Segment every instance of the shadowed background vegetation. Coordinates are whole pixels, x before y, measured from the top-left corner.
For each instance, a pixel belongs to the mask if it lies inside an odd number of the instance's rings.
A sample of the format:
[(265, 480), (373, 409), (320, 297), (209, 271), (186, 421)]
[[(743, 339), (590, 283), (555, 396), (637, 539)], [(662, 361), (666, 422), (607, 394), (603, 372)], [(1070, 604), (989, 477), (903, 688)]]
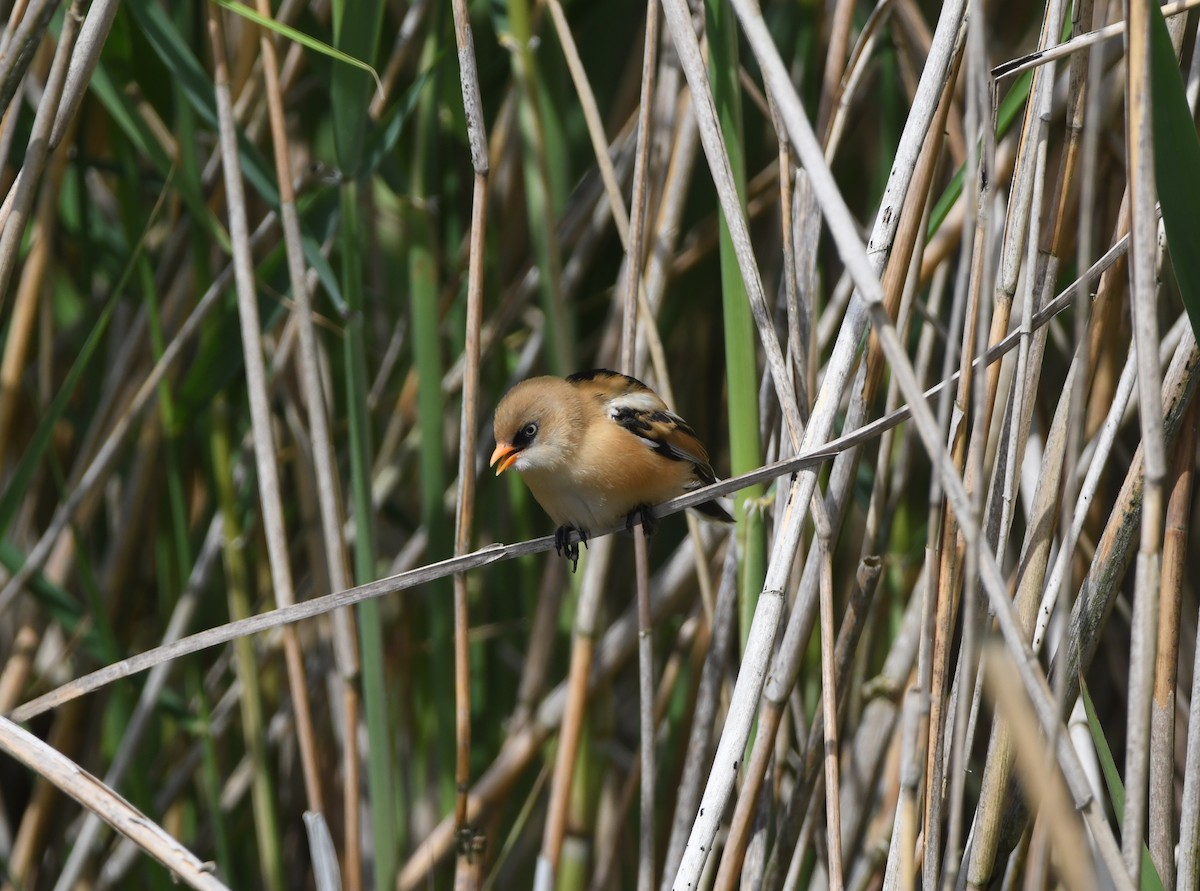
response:
[[(923, 888), (1200, 887), (1200, 728), (1195, 497), (1200, 158), (1193, 113), (1200, 81), (1196, 4), (1017, 2), (732, 2), (321, 0), (282, 3), (8, 0), (0, 69), (0, 751), (0, 888), (14, 888), (480, 888)], [(594, 538), (574, 576), (552, 552), (551, 523), (516, 476), (488, 473), (493, 407), (516, 380), (599, 366), (642, 378), (697, 430), (721, 479), (796, 459), (726, 488), (738, 522), (729, 530), (677, 512), (657, 524), (639, 613), (633, 536)], [(196, 642), (187, 636), (265, 614)]]

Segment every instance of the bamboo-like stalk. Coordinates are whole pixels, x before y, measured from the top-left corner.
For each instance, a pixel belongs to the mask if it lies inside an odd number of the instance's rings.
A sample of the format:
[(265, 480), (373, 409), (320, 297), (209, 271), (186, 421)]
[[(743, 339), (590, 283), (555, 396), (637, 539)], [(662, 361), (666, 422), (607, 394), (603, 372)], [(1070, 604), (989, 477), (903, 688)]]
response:
[[(1060, 644), (1051, 671), (1051, 680), (1059, 686), (1061, 703), (1072, 703), (1078, 694), (1078, 679), (1083, 668), (1090, 664), (1098, 644), (1097, 635), (1115, 594), (1115, 589), (1128, 564), (1133, 544), (1133, 528), (1139, 519), (1142, 481), (1142, 463), (1140, 451), (1135, 455), (1100, 541), (1070, 617), (1067, 636)], [(1165, 379), (1163, 391), (1163, 425), (1169, 443), (1173, 439), (1193, 388), (1197, 349), (1194, 341), (1186, 335), (1176, 352)], [(998, 809), (1005, 812), (994, 817), (1001, 845), (1012, 845), (1024, 826), (1026, 815), (1022, 802), (1010, 798)], [(1116, 882), (1129, 881), (1122, 866), (1112, 873)], [(972, 874), (967, 881), (978, 884), (979, 880)]]
[[(40, 853), (44, 851), (49, 839), (52, 809), (59, 797), (59, 787), (50, 777), (38, 775), (31, 790), (29, 803), (12, 838), (7, 867), (10, 875), (18, 882), (27, 884), (35, 880)], [(35, 744), (45, 744), (60, 758), (69, 758), (78, 742), (78, 735), (83, 709), (78, 706), (70, 706), (57, 718), (45, 742), (35, 737)], [(4, 891), (9, 891), (14, 886), (8, 883)], [(15, 728), (20, 734), (25, 732), (20, 728)]]
[(852, 101), (859, 96), (859, 90), (864, 84), (866, 76), (873, 64), (873, 51), (896, 4), (890, 0), (880, 0), (872, 11), (861, 31), (844, 73), (840, 77), (842, 84), (836, 87), (836, 106), (830, 111), (827, 127), (817, 129), (824, 133), (825, 155), (827, 161), (831, 161), (839, 149), (851, 106)]
[[(715, 117), (711, 129), (702, 112), (696, 111), (702, 139), (709, 134), (705, 150), (712, 168), (714, 148), (722, 153), (724, 168), (717, 180), (728, 177), (723, 207), (717, 219), (721, 285), (722, 329), (724, 347), (731, 473), (737, 474), (763, 462), (761, 423), (767, 413), (759, 407), (756, 391), (759, 378), (757, 351), (754, 340), (754, 318), (752, 293), (763, 285), (744, 284), (734, 232), (738, 224), (728, 219), (732, 207), (745, 217), (747, 182), (743, 112), (738, 73), (740, 69), (737, 30), (731, 27), (732, 11), (727, 0), (705, 0), (704, 9), (707, 56), (706, 88), (711, 94)], [(753, 507), (763, 494), (758, 488), (737, 493), (734, 505), (734, 534), (740, 562), (739, 627), (744, 645), (764, 577), (768, 537), (762, 513)], [(798, 411), (788, 415), (787, 427), (793, 448), (799, 432)], [(772, 374), (788, 371), (776, 366)]]
[[(996, 290), (988, 340), (993, 343), (1007, 332), (1020, 269), (1034, 270), (1041, 223), (1041, 190), (1044, 179), (1049, 106), (1054, 80), (1053, 66), (1036, 71), (1022, 129), (996, 279)], [(928, 769), (930, 780), (926, 795), (926, 837), (925, 882), (932, 882), (942, 867), (940, 834), (943, 787), (942, 698), (949, 682), (948, 647), (959, 607), (964, 577), (964, 548), (969, 546), (959, 529), (954, 510), (948, 504), (943, 522), (939, 611), (934, 657)], [(1040, 342), (1024, 342), (1020, 348), (1015, 376), (1020, 383), (1013, 396), (1000, 434), (1007, 442), (1003, 459), (998, 457), (984, 512), (988, 543), (1002, 559), (1011, 518), (1012, 490), (1026, 431), (1027, 369), (1040, 369)], [(961, 424), (952, 443), (956, 467), (963, 472), (968, 491), (977, 497), (984, 487), (985, 459), (991, 421), (1000, 381), (998, 367), (988, 371), (982, 393), (974, 394), (964, 375), (957, 398), (957, 410), (965, 412), (970, 401), (975, 401), (975, 421), (968, 435)], [(982, 305), (990, 266), (980, 253), (972, 267), (971, 293), (967, 296), (969, 322), (963, 333), (962, 354), (965, 363), (976, 349), (977, 326), (986, 328), (986, 320), (977, 320), (978, 307)], [(1053, 45), (1062, 29), (1063, 4), (1047, 5), (1038, 46)], [(1021, 295), (1022, 321), (1030, 318), (1033, 309), (1035, 277), (1039, 290), (1055, 276), (1049, 270), (1039, 274), (1027, 273)], [(980, 248), (989, 236), (981, 219), (975, 243)]]
[[(932, 177), (941, 148), (940, 140), (934, 139), (927, 143), (914, 176), (913, 186), (897, 234), (897, 238), (885, 276), (884, 285), (889, 314), (897, 314), (906, 283), (915, 282), (913, 263), (920, 253), (913, 248), (924, 229), (923, 207), (925, 203), (926, 185)], [(812, 570), (826, 565), (818, 548), (810, 557), (801, 580), (801, 588), (765, 694), (763, 721), (770, 705), (779, 708), (798, 677), (803, 652), (812, 628), (819, 584), (819, 573)], [(872, 343), (867, 360), (856, 376), (845, 426), (852, 427), (864, 422), (882, 376), (883, 364), (877, 345)], [(825, 508), (831, 515), (831, 525), (840, 527), (841, 513), (854, 478), (857, 453), (851, 452), (840, 455), (831, 474)], [(939, 103), (932, 128), (933, 133), (940, 133), (950, 101)], [(794, 821), (788, 821), (793, 828), (798, 828)]]
[[(813, 177), (819, 200), (827, 213), (838, 207), (830, 176), (784, 68), (757, 11), (738, 1), (734, 6), (781, 111), (790, 137)], [(799, 449), (827, 435), (835, 402), (829, 394), (841, 392), (849, 373), (850, 363), (867, 321), (861, 304), (853, 324), (844, 325)], [(716, 824), (732, 786), (732, 774), (721, 772), (710, 778), (701, 809), (710, 815), (698, 817), (676, 881), (697, 881), (716, 829)], [(802, 516), (815, 487), (815, 476), (802, 473), (792, 487), (784, 520), (775, 544), (764, 593), (776, 592), (780, 580), (788, 573), (797, 544)], [(760, 655), (747, 643), (746, 652), (755, 655), (744, 663), (735, 694), (757, 701), (762, 686)], [(750, 722), (734, 721), (732, 711), (718, 747), (717, 764), (744, 745)], [(671, 4), (665, 7), (670, 28), (687, 70), (688, 31), (685, 16)], [(764, 609), (765, 599), (759, 601), (762, 614), (754, 617), (749, 639), (775, 636), (775, 603)], [(835, 226), (830, 220), (840, 247), (849, 248), (858, 235), (847, 236), (848, 220), (839, 220)], [(909, 152), (916, 145), (919, 115), (913, 115), (905, 129)], [(941, 87), (938, 65), (932, 58), (926, 70), (933, 73), (931, 81)], [(859, 287), (867, 288), (870, 274), (861, 268), (855, 278)], [(954, 22), (955, 7), (944, 7), (941, 23)], [(885, 231), (894, 231), (890, 210), (881, 215)], [(894, 185), (902, 196), (908, 180), (901, 177)], [(689, 71), (689, 82), (697, 91), (700, 78)], [(723, 204), (728, 216), (733, 196), (723, 196)], [(948, 63), (951, 54), (948, 45), (941, 60)], [(706, 142), (706, 153), (714, 160)], [(787, 413), (786, 399), (780, 399)], [(950, 33), (958, 31), (955, 23)]]
[(926, 698), (914, 687), (905, 698), (902, 725), (900, 792), (895, 814), (895, 825), (890, 846), (884, 883), (886, 887), (914, 891), (918, 872), (916, 861), (920, 805), (921, 763), (920, 738), (927, 733), (928, 712)]
[(767, 307), (760, 274), (754, 257), (729, 158), (724, 146), (711, 91), (690, 17), (683, 4), (672, 0), (663, 7), (669, 31), (691, 89), (701, 140), (717, 190), (753, 315), (793, 447), (798, 446), (802, 427), (790, 376)]
[(828, 519), (820, 509), (814, 512), (821, 559), (820, 580), (821, 646), (822, 652), (821, 667), (822, 687), (825, 692), (822, 698), (822, 720), (824, 736), (824, 778), (826, 793), (827, 872), (831, 891), (841, 891), (844, 885), (841, 840), (839, 753), (837, 722), (838, 693), (834, 646), (833, 597), (833, 574), (830, 541), (833, 532)]
[[(812, 722), (803, 751), (803, 766), (783, 814), (776, 843), (767, 867), (767, 887), (777, 887), (783, 876), (778, 873), (780, 856), (800, 840), (804, 833), (800, 820), (811, 821), (815, 809), (811, 805), (816, 802), (824, 779), (821, 769), (828, 755), (824, 746), (826, 728), (824, 720)], [(860, 563), (833, 650), (833, 683), (830, 688), (837, 692), (837, 701), (832, 705), (834, 721), (840, 721), (845, 712), (849, 691), (848, 681), (852, 661), (868, 620), (880, 574), (881, 565), (877, 557), (867, 556)], [(760, 727), (777, 725), (784, 708), (769, 701), (760, 718)], [(903, 646), (889, 656), (888, 663), (911, 660), (911, 651), (906, 656)], [(876, 766), (878, 760), (848, 757), (849, 763)], [(846, 848), (849, 824), (843, 824), (839, 844)], [(824, 685), (819, 705), (822, 712), (827, 708)], [(885, 667), (885, 674), (892, 676), (902, 669), (897, 666), (891, 669)], [(857, 786), (858, 771), (853, 769), (848, 775)], [(912, 637), (901, 634), (897, 640), (904, 641)], [(843, 799), (847, 790), (844, 785), (841, 790)], [(841, 813), (842, 805), (840, 801), (837, 810)], [(846, 798), (847, 804), (855, 799)], [(856, 739), (855, 747), (862, 742)]]
[(89, 5), (75, 44), (49, 142), (50, 151), (55, 150), (68, 135), (68, 129), (76, 119), (79, 108), (88, 90), (88, 84), (99, 62), (100, 56), (119, 7), (119, 0), (97, 0)]
[[(918, 254), (914, 247), (924, 229), (922, 221), (926, 195), (926, 185), (932, 177), (941, 149), (941, 141), (935, 138), (926, 142), (913, 176), (913, 185), (897, 225), (896, 239), (885, 275), (884, 287), (889, 315), (897, 313), (906, 282), (911, 279), (910, 258)], [(801, 580), (801, 588), (765, 694), (768, 702), (782, 703), (798, 675), (801, 657), (815, 621), (819, 573), (813, 570), (823, 565), (818, 552), (815, 556), (811, 553)], [(865, 422), (885, 365), (873, 338), (867, 361), (860, 369), (854, 380), (851, 403), (847, 412), (846, 427), (853, 427)], [(840, 455), (831, 474), (827, 503), (832, 525), (840, 528), (841, 513), (854, 480), (857, 452)], [(948, 95), (938, 105), (931, 127), (932, 132), (940, 134), (949, 105)]]
[(566, 831), (566, 817), (576, 758), (579, 746), (597, 635), (600, 598), (610, 557), (611, 540), (596, 541), (592, 538), (584, 579), (576, 610), (567, 680), (568, 698), (562, 717), (543, 838), (538, 857), (535, 887), (539, 889), (551, 889), (557, 876), (558, 864)]

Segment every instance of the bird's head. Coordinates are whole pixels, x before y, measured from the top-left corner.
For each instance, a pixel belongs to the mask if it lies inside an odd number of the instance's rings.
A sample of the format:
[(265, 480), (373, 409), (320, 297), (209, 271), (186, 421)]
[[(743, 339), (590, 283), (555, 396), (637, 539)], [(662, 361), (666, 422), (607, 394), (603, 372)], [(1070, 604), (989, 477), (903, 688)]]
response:
[(581, 425), (579, 417), (579, 398), (573, 387), (560, 377), (538, 377), (521, 382), (506, 394), (497, 407), (494, 422), (495, 447), (490, 460), (490, 466), (495, 466), (497, 476), (513, 466), (519, 471), (554, 470), (568, 461), (572, 445)]

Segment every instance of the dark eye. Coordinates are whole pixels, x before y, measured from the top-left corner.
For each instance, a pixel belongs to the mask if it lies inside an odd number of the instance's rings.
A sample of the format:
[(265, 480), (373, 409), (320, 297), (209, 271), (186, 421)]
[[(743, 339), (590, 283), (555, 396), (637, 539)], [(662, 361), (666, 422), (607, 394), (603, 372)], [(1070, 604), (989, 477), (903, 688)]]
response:
[(513, 445), (518, 448), (523, 448), (529, 445), (533, 441), (537, 434), (538, 430), (538, 422), (529, 422), (520, 428), (513, 438)]

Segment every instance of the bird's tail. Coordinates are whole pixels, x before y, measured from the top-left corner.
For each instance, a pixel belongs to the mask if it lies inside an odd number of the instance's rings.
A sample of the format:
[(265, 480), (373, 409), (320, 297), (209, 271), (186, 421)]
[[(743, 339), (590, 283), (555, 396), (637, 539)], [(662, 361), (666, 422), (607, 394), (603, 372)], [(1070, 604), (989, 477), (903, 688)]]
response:
[(733, 523), (734, 519), (726, 509), (716, 499), (693, 506), (697, 511), (712, 519), (725, 523)]

